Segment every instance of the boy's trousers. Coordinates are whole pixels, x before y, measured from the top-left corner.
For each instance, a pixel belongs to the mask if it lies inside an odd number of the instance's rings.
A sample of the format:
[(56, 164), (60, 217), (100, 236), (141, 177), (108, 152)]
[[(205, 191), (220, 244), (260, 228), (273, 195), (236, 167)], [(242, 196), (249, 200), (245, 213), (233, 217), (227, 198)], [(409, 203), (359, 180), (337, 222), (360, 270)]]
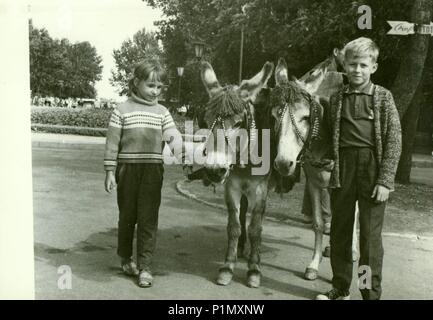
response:
[(384, 253), (381, 234), (386, 203), (377, 203), (371, 198), (378, 174), (378, 167), (374, 151), (369, 148), (341, 148), (340, 153), (340, 170), (341, 188), (333, 189), (331, 195), (332, 219), (330, 240), (331, 246), (331, 263), (333, 274), (333, 287), (345, 291), (349, 291), (353, 273), (352, 250), (352, 236), (356, 202), (358, 200), (360, 233), (359, 241), (360, 245), (360, 255), (358, 272), (360, 277), (360, 289), (363, 299), (380, 299), (381, 294), (382, 264)]
[(156, 243), (156, 236), (158, 224), (158, 215), (161, 198), (161, 191), (163, 180), (163, 174), (164, 170), (162, 164), (147, 163), (127, 164), (118, 164), (116, 172), (117, 190), (117, 198), (119, 210), (118, 235), (118, 255), (126, 259), (132, 257), (135, 225), (137, 223), (137, 265), (140, 270), (146, 269), (150, 270), (152, 258)]

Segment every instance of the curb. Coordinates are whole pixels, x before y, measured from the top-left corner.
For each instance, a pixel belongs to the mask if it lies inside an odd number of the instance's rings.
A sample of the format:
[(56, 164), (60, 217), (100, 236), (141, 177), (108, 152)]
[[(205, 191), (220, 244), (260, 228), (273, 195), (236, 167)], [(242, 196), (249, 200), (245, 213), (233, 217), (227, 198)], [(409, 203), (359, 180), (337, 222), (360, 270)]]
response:
[[(219, 210), (225, 211), (227, 210), (225, 205), (216, 204), (199, 198), (194, 194), (185, 189), (183, 186), (185, 183), (189, 183), (189, 181), (185, 179), (186, 180), (181, 180), (176, 183), (176, 191), (183, 196), (189, 199), (193, 200), (197, 202)], [(290, 219), (282, 220), (268, 216), (263, 217), (270, 222), (279, 223), (284, 223), (291, 226), (303, 229), (311, 230), (310, 224), (297, 222)]]
[[(189, 183), (187, 179), (181, 180), (176, 183), (176, 191), (183, 196), (187, 198), (206, 205), (211, 207), (225, 211), (227, 206), (213, 203), (199, 198), (194, 194), (185, 189), (183, 186), (185, 183)], [(381, 236), (391, 237), (395, 237), (407, 239), (412, 240), (433, 240), (433, 236), (422, 236), (415, 234), (407, 233), (383, 232)], [(266, 220), (276, 223), (283, 223), (295, 227), (303, 229), (311, 229), (309, 224), (304, 224), (297, 222), (295, 222), (289, 219), (283, 220), (279, 220), (273, 217), (265, 216)]]

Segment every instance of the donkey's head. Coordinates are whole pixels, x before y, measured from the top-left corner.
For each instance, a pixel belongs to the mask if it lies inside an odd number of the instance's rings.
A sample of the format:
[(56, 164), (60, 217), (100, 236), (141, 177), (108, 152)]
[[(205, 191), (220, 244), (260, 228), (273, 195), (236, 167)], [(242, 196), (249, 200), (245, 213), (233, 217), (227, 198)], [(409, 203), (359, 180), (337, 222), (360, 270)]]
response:
[(270, 101), (270, 105), (274, 122), (273, 129), (277, 146), (277, 154), (274, 163), (274, 168), (283, 176), (293, 175), (299, 155), (308, 145), (312, 137), (318, 131), (318, 116), (322, 114), (323, 110), (311, 93), (315, 92), (323, 80), (326, 71), (319, 72), (314, 78), (307, 82), (295, 80), (289, 81), (287, 66), (284, 59), (280, 59), (275, 71), (275, 75), (276, 87), (271, 91)]
[(239, 86), (233, 85), (222, 87), (218, 81), (215, 73), (211, 65), (207, 62), (203, 62), (201, 66), (201, 77), (210, 98), (202, 114), (201, 126), (209, 128), (209, 133), (205, 148), (206, 156), (205, 166), (207, 175), (210, 180), (216, 183), (223, 182), (228, 175), (230, 169), (236, 162), (237, 155), (239, 155), (239, 159), (242, 165), (243, 160), (248, 158), (248, 146), (253, 138), (250, 134), (254, 128), (254, 109), (253, 104), (261, 88), (265, 86), (273, 71), (273, 63), (266, 62), (261, 71), (252, 78), (248, 80), (243, 80)]

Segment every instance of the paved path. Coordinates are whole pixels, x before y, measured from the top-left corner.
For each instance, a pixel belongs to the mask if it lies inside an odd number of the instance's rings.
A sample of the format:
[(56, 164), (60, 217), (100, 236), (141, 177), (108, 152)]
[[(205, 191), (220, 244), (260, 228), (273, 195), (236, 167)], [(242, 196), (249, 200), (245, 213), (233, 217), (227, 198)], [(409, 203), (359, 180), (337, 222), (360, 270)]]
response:
[[(102, 148), (70, 149), (33, 147), (34, 216), (36, 299), (276, 299), (313, 299), (316, 294), (330, 287), (331, 272), (328, 258), (322, 262), (319, 279), (314, 282), (305, 281), (301, 276), (312, 254), (313, 235), (311, 231), (268, 221), (264, 223), (262, 251), (263, 275), (262, 288), (248, 289), (245, 284), (246, 264), (244, 260), (239, 262), (233, 283), (226, 288), (213, 284), (217, 271), (223, 260), (226, 244), (226, 214), (221, 210), (213, 209), (184, 198), (175, 191), (175, 183), (183, 178), (179, 166), (166, 166), (155, 266), (156, 273), (155, 286), (150, 289), (142, 289), (136, 286), (134, 279), (124, 277), (120, 272), (116, 255), (117, 223), (117, 209), (114, 195), (106, 194), (103, 188)], [(429, 279), (433, 262), (433, 240), (419, 240), (394, 237), (384, 237), (385, 256), (384, 267), (384, 299), (433, 299), (433, 284)], [(72, 269), (72, 290), (62, 290), (58, 289), (58, 268), (64, 264)], [(352, 285), (354, 299), (360, 299), (355, 280)]]

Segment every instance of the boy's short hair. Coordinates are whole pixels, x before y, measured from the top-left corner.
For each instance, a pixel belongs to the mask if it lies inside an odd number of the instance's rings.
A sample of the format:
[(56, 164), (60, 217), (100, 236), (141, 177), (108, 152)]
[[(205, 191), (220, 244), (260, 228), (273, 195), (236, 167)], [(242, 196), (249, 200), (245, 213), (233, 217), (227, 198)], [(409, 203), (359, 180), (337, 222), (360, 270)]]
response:
[(347, 43), (343, 49), (345, 60), (350, 53), (354, 56), (361, 56), (366, 55), (370, 56), (373, 62), (377, 61), (379, 54), (379, 48), (374, 41), (369, 38), (364, 37), (360, 37)]

